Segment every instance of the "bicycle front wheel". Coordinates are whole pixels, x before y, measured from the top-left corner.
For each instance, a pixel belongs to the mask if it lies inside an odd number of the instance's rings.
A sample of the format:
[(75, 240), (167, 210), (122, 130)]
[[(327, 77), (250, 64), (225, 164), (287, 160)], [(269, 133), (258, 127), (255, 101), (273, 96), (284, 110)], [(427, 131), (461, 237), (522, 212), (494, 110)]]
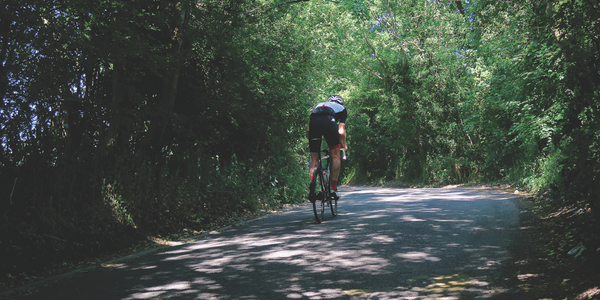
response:
[(313, 210), (315, 217), (316, 223), (322, 223), (322, 222), (324, 218), (324, 214), (326, 203), (326, 201), (324, 200), (317, 200), (317, 201), (313, 203)]
[(338, 200), (334, 199), (331, 199), (329, 202), (329, 204), (333, 218), (334, 217), (337, 215), (337, 204)]

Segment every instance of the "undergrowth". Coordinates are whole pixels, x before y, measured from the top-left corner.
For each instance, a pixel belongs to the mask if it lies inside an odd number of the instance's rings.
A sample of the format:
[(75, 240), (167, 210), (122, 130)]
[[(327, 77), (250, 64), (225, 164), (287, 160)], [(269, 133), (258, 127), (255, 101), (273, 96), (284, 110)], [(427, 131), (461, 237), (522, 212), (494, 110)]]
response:
[[(600, 265), (600, 235), (598, 231), (598, 224), (588, 206), (575, 204), (566, 206), (559, 200), (546, 193), (535, 195), (526, 195), (519, 200), (521, 219), (520, 229), (523, 233), (527, 242), (514, 246), (511, 250), (515, 258), (511, 265), (507, 267), (514, 291), (524, 299), (552, 299), (569, 300), (600, 299), (600, 275), (597, 270)], [(509, 185), (502, 188), (514, 191)]]

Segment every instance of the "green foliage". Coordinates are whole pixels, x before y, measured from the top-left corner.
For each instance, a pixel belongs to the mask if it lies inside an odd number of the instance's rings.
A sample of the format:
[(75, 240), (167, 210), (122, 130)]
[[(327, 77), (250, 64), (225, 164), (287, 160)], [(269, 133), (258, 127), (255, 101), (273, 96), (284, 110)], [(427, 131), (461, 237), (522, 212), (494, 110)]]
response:
[(0, 93), (0, 233), (15, 246), (2, 247), (0, 268), (12, 271), (68, 255), (85, 256), (131, 240), (137, 233), (156, 234), (206, 224), (231, 211), (251, 211), (303, 200), (306, 190), (306, 123), (311, 106), (334, 93), (344, 96), (350, 113), (347, 126), (350, 161), (344, 164), (343, 178), (352, 183), (394, 180), (430, 184), (450, 184), (488, 180), (510, 180), (529, 190), (552, 193), (567, 203), (600, 212), (599, 87), (599, 4), (594, 1), (422, 1), (354, 0), (332, 1), (180, 1), (176, 2), (87, 0), (27, 1), (6, 0), (0, 11)]
[(14, 247), (2, 247), (0, 267), (12, 273), (69, 257), (75, 259), (109, 250), (146, 235), (169, 233), (184, 228), (201, 227), (229, 212), (251, 211), (301, 201), (304, 194), (304, 172), (298, 155), (305, 125), (304, 114), (309, 98), (313, 65), (309, 38), (292, 32), (292, 25), (304, 7), (256, 1), (183, 1), (159, 4), (154, 1), (64, 1), (8, 1), (2, 8), (2, 100), (0, 108), (0, 207), (0, 232)]
[(350, 167), (355, 181), (397, 180), (448, 183), (460, 182), (472, 177), (477, 168), (472, 155), (477, 152), (469, 133), (465, 134), (466, 122), (471, 115), (474, 107), (468, 100), (473, 97), (473, 75), (469, 75), (465, 69), (468, 58), (463, 55), (467, 30), (465, 17), (441, 3), (428, 3), (421, 5), (412, 2), (394, 3), (386, 1), (377, 1), (371, 7), (369, 20), (362, 22), (363, 34), (360, 40), (355, 40), (361, 51), (354, 55), (356, 88), (352, 89), (350, 112), (358, 115), (349, 119), (350, 142), (355, 153)]
[[(481, 1), (479, 10), (487, 24), (507, 29), (499, 38), (490, 32), (482, 34), (481, 59), (486, 59), (490, 63), (493, 76), (490, 80), (490, 94), (487, 98), (485, 125), (492, 134), (487, 137), (488, 147), (497, 149), (491, 159), (496, 167), (522, 182), (524, 187), (536, 190), (554, 189), (573, 201), (584, 199), (593, 207), (597, 202), (595, 196), (597, 184), (598, 161), (594, 146), (597, 142), (597, 118), (599, 73), (594, 67), (600, 58), (598, 53), (598, 30), (593, 24), (597, 23), (597, 3), (572, 1), (550, 1), (544, 4), (526, 1), (512, 7), (493, 6)], [(508, 49), (496, 56), (496, 60), (490, 60), (491, 53), (498, 53), (499, 49)], [(488, 161), (488, 167), (495, 167)]]
[(363, 20), (368, 19), (369, 15), (370, 5), (371, 7), (371, 1), (367, 0), (368, 1), (362, 0), (343, 0), (342, 4), (345, 10), (351, 12), (352, 14), (355, 18)]

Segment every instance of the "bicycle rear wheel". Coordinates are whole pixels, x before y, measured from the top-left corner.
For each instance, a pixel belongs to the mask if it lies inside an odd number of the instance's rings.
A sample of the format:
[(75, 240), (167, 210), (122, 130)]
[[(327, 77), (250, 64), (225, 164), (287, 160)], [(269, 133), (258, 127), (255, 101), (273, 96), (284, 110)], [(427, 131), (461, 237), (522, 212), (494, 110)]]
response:
[(332, 199), (330, 192), (331, 186), (331, 168), (329, 162), (326, 168), (327, 171), (325, 173), (329, 175), (322, 179), (322, 187), (323, 193), (325, 196), (324, 200), (327, 202), (326, 205), (329, 206), (333, 217), (337, 216), (337, 201), (336, 199)]
[(324, 211), (324, 204), (323, 200), (324, 194), (320, 191), (316, 191), (317, 187), (321, 190), (322, 174), (320, 168), (316, 168), (313, 174), (312, 179), (310, 186), (311, 192), (315, 197), (314, 202), (311, 198), (311, 200), (313, 207), (314, 216), (317, 223), (321, 223), (323, 221)]

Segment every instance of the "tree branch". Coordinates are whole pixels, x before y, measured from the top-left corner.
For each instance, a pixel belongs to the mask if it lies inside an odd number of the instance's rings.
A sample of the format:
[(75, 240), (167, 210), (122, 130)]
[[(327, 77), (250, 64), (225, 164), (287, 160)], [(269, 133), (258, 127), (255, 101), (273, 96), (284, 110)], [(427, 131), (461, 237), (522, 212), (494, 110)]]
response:
[[(401, 40), (401, 38), (395, 34), (395, 33), (390, 30), (389, 29), (387, 24), (385, 27), (385, 28), (391, 35), (399, 40)], [(406, 42), (414, 45), (420, 52), (424, 52), (426, 50), (421, 49), (415, 42), (408, 41), (404, 41)], [(401, 47), (403, 52), (405, 51), (401, 45), (400, 47)], [(388, 22), (387, 22), (385, 23), (390, 23)], [(390, 24), (389, 26), (391, 26)]]
[(377, 77), (378, 79), (383, 80), (385, 79), (383, 78), (379, 75), (373, 71), (364, 66), (360, 61), (359, 63), (360, 67), (371, 74)]
[(376, 49), (373, 47), (369, 41), (365, 30), (363, 30), (364, 37), (366, 42), (368, 45), (372, 50), (374, 54), (376, 59), (381, 63), (385, 71), (388, 78), (392, 78), (392, 76), (390, 72), (387, 67), (387, 65), (384, 60), (380, 57), (379, 56)]
[(426, 50), (421, 49), (415, 42), (409, 41), (404, 41), (407, 43), (413, 44), (420, 52), (424, 52)]
[(456, 0), (455, 3), (459, 11), (463, 16), (465, 15), (465, 11), (462, 3), (460, 0)]
[(15, 188), (18, 178), (19, 177), (15, 177), (15, 180), (13, 185), (12, 190), (10, 194), (10, 205), (14, 204), (13, 203), (13, 196)]

